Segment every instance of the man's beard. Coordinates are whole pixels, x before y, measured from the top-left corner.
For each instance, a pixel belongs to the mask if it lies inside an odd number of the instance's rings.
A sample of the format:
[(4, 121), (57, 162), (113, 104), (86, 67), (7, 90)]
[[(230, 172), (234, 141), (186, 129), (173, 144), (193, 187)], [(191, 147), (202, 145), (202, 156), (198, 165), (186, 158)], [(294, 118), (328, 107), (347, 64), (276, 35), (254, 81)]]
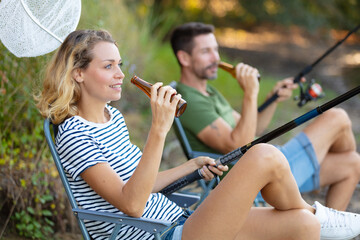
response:
[(217, 72), (213, 73), (212, 75), (208, 74), (207, 75), (207, 70), (212, 68), (216, 66), (217, 68), (218, 64), (219, 63), (214, 63), (198, 71), (195, 68), (194, 71), (195, 75), (199, 78), (205, 80), (215, 80), (217, 77)]

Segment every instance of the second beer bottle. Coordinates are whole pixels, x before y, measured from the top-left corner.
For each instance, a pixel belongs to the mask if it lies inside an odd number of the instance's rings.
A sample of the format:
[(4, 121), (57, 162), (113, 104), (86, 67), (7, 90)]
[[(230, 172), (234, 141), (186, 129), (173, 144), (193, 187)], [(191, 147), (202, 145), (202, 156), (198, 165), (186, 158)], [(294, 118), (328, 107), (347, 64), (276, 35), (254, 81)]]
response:
[[(221, 61), (220, 63), (219, 61), (218, 67), (228, 72), (235, 78), (236, 78), (236, 70), (235, 66), (232, 65), (228, 63)], [(260, 75), (257, 76), (259, 81), (260, 81)]]

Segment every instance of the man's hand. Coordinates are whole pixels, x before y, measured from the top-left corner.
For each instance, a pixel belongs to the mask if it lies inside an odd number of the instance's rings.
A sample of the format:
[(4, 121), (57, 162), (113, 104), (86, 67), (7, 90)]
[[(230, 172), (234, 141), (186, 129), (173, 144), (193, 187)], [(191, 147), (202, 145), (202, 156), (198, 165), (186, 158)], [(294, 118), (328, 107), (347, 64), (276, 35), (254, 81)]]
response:
[[(269, 94), (268, 97), (270, 97), (275, 93), (277, 93), (278, 97), (276, 100), (276, 102), (281, 102), (289, 99), (292, 95), (293, 90), (297, 88), (298, 88), (298, 84), (296, 84), (293, 82), (293, 78), (291, 77), (292, 78), (287, 78), (276, 83), (276, 84), (272, 90)], [(304, 82), (306, 78), (302, 78), (301, 81)]]
[(259, 84), (258, 77), (259, 73), (257, 69), (248, 65), (243, 63), (239, 63), (236, 67), (236, 78), (237, 80), (244, 92), (244, 95), (251, 95), (255, 94), (257, 98), (257, 96), (259, 89)]

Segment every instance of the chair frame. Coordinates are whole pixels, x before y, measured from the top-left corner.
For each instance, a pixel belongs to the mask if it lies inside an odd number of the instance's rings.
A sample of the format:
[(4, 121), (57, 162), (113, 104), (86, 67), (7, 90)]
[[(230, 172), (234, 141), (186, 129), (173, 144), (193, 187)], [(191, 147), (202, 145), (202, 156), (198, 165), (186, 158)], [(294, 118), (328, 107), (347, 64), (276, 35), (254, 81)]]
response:
[[(133, 226), (153, 234), (156, 240), (160, 240), (160, 233), (167, 227), (171, 225), (170, 221), (152, 219), (143, 217), (137, 218), (131, 217), (125, 214), (119, 214), (109, 213), (87, 210), (79, 208), (71, 189), (63, 168), (61, 162), (59, 155), (58, 155), (50, 129), (50, 125), (52, 125), (54, 136), (57, 134), (57, 125), (53, 125), (49, 119), (44, 119), (44, 132), (46, 140), (60, 177), (74, 214), (78, 222), (82, 234), (85, 240), (90, 240), (91, 238), (85, 226), (84, 220), (92, 220), (115, 223), (115, 226), (109, 239), (114, 240), (123, 224)], [(199, 201), (199, 197), (195, 195), (190, 195), (179, 193), (173, 193), (172, 195), (166, 196), (171, 200), (176, 202), (181, 207), (187, 208)]]

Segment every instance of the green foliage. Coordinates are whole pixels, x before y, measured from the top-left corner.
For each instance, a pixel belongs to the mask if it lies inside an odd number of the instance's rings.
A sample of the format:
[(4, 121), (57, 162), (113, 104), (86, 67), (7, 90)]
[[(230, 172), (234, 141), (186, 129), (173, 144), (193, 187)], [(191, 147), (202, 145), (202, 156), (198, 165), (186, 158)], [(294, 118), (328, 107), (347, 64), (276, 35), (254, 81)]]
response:
[(45, 56), (34, 58), (26, 58), (18, 59), (7, 50), (4, 46), (0, 45), (0, 139), (0, 200), (0, 210), (3, 216), (5, 215), (7, 220), (11, 220), (9, 226), (13, 226), (20, 235), (37, 239), (44, 239), (53, 235), (54, 219), (53, 213), (64, 211), (61, 204), (64, 200), (55, 200), (52, 194), (60, 190), (56, 188), (57, 173), (45, 144), (42, 127), (42, 120), (34, 104), (32, 93), (44, 65), (49, 57)]
[[(55, 223), (49, 218), (53, 216), (51, 211), (47, 210), (43, 210), (37, 211), (31, 207), (27, 207), (26, 209), (19, 212), (16, 212), (14, 218), (17, 223), (16, 228), (20, 236), (28, 237), (34, 239), (47, 239), (48, 236), (52, 236), (54, 232), (53, 228)], [(53, 200), (50, 194), (51, 199), (48, 197), (49, 200)], [(43, 198), (44, 203), (47, 200)]]
[[(320, 0), (316, 1), (306, 0), (254, 0), (250, 1), (244, 0), (199, 0), (195, 1), (185, 0), (127, 0), (126, 2), (136, 10), (147, 8), (159, 15), (175, 15), (178, 17), (172, 21), (174, 25), (188, 21), (202, 21), (213, 24), (218, 27), (239, 27), (243, 28), (252, 27), (262, 24), (278, 24), (287, 26), (294, 25), (302, 26), (310, 30), (314, 31), (320, 28), (328, 28), (351, 29), (359, 23), (360, 19), (359, 13), (360, 9), (360, 2), (355, 0)], [(157, 26), (161, 26), (166, 20), (157, 22)]]
[[(41, 77), (46, 64), (54, 52), (47, 55), (34, 58), (17, 58), (13, 55), (0, 43), (0, 161), (0, 209), (1, 223), (7, 223), (0, 227), (0, 234), (6, 228), (26, 237), (37, 239), (42, 239), (52, 236), (55, 228), (63, 231), (69, 228), (74, 229), (69, 223), (77, 224), (62, 217), (69, 206), (62, 186), (45, 141), (43, 133), (43, 120), (36, 108), (32, 95), (41, 89)], [(121, 55), (124, 60), (124, 69), (127, 81), (134, 73), (149, 81), (150, 75), (142, 69), (149, 69), (144, 65), (154, 58), (159, 41), (150, 35), (150, 31), (146, 24), (140, 26), (136, 17), (131, 15), (121, 1), (102, 1), (92, 0), (83, 2), (82, 9), (82, 14), (78, 29), (90, 28), (95, 29), (103, 28), (111, 32), (118, 43)], [(125, 91), (121, 104), (113, 103), (125, 111), (141, 111), (149, 108), (149, 102), (145, 95), (141, 98), (137, 97), (142, 94), (140, 90), (126, 81), (124, 85)], [(144, 142), (145, 136), (138, 136), (138, 142)], [(134, 104), (140, 107), (134, 109)]]
[[(41, 89), (41, 78), (46, 64), (54, 52), (35, 58), (17, 58), (13, 55), (0, 43), (0, 166), (0, 215), (4, 224), (0, 229), (0, 233), (6, 228), (23, 236), (38, 239), (43, 239), (52, 235), (55, 229), (64, 231), (69, 228), (74, 229), (71, 223), (76, 227), (76, 222), (68, 220), (64, 215), (69, 206), (61, 183), (43, 135), (43, 120), (36, 108), (32, 95)], [(173, 58), (174, 64), (170, 64), (176, 69), (177, 65), (168, 46), (163, 46), (158, 38), (151, 35), (152, 27), (145, 22), (139, 21), (138, 15), (133, 15), (120, 0), (105, 1), (89, 0), (82, 3), (82, 13), (78, 29), (107, 29), (117, 41), (124, 65), (123, 70), (125, 74), (124, 90), (121, 101), (112, 103), (128, 116), (134, 116), (134, 121), (128, 121), (129, 128), (137, 128), (132, 133), (132, 141), (140, 146), (144, 144), (150, 123), (142, 119), (148, 119), (151, 113), (149, 101), (146, 95), (129, 82), (130, 78), (135, 74), (150, 82), (162, 81), (167, 82), (177, 70), (172, 71), (168, 60)], [(144, 117), (139, 120), (139, 115)]]

